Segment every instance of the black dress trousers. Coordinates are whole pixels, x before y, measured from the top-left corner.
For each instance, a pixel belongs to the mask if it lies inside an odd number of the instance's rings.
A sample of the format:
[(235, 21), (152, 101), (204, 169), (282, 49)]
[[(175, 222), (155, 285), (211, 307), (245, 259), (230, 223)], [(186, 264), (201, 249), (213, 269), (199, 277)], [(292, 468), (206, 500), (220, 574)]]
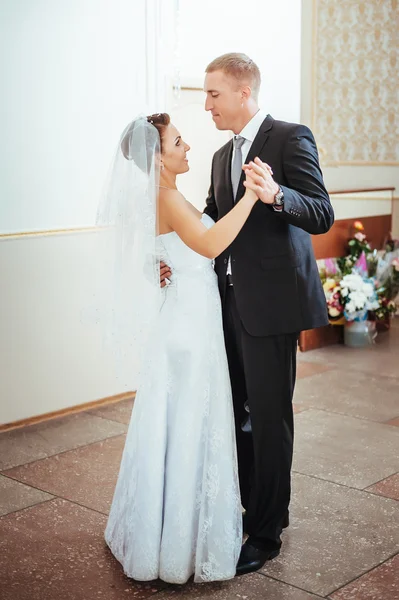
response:
[[(296, 375), (296, 354), (299, 333), (295, 333), (257, 337), (249, 335), (242, 323), (237, 310), (233, 286), (227, 286), (223, 304), (223, 312), (225, 339), (232, 389), (236, 428), (240, 487), (243, 506), (246, 510), (246, 530), (253, 545), (266, 550), (278, 548), (281, 544), (282, 523), (289, 507), (291, 488), (291, 471), (294, 433), (292, 400)], [(247, 401), (251, 418), (252, 432), (242, 432), (241, 425), (248, 415), (244, 407)]]

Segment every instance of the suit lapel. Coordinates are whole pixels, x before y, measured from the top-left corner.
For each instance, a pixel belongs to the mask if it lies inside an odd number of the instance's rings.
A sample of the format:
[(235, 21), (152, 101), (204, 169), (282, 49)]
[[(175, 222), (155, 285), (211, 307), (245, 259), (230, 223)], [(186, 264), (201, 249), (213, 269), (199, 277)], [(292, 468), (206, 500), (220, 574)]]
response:
[[(247, 164), (262, 153), (263, 148), (267, 141), (269, 136), (269, 132), (273, 125), (273, 118), (269, 115), (267, 115), (260, 128), (250, 148), (248, 155), (245, 160), (246, 165)], [(245, 179), (245, 174), (243, 170), (237, 191), (237, 202), (241, 199), (244, 194), (245, 190), (243, 183)], [(231, 171), (231, 152), (230, 154), (230, 159), (229, 176), (230, 182), (231, 196), (232, 198)]]

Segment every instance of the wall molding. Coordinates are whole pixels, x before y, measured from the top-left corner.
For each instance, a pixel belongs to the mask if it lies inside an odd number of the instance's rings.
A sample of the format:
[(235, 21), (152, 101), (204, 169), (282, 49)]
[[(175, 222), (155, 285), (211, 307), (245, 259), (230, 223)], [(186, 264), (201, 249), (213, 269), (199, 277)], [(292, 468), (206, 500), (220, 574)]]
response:
[(340, 190), (328, 191), (329, 195), (336, 194), (348, 194), (376, 192), (383, 192), (387, 191), (394, 192), (396, 188), (392, 186), (390, 187), (365, 188), (350, 189)]
[(88, 402), (63, 409), (24, 419), (5, 424), (0, 424), (0, 434), (3, 432), (28, 426), (39, 423), (82, 412), (119, 402), (123, 400), (134, 399), (136, 394), (137, 393), (132, 391), (115, 395), (94, 401)]
[(7, 233), (0, 233), (0, 240), (6, 240), (23, 238), (30, 237), (38, 237), (53, 236), (64, 235), (72, 233), (89, 233), (93, 232), (100, 231), (105, 228), (101, 227), (91, 226), (75, 228), (54, 229), (50, 229), (35, 231), (27, 231)]
[[(87, 226), (85, 227), (81, 227), (57, 229), (48, 229), (36, 231), (25, 231), (0, 234), (0, 240), (7, 240), (27, 238), (65, 235), (73, 233), (90, 233), (100, 231), (104, 229), (104, 227), (92, 226)], [(370, 192), (380, 192), (389, 191), (393, 193), (396, 188), (394, 187), (380, 187), (382, 188), (358, 189), (353, 189), (332, 191), (328, 191), (329, 196), (348, 195), (357, 194), (354, 199), (375, 200), (385, 200), (387, 197), (366, 195)], [(393, 201), (399, 200), (399, 196), (392, 196)], [(359, 196), (359, 194), (366, 194), (363, 196)]]

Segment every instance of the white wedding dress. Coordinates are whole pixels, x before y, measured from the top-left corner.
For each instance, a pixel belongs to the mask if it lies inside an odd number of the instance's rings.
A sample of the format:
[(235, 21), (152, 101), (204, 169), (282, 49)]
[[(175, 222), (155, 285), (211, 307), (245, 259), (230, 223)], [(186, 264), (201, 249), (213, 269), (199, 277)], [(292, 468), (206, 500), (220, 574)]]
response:
[[(193, 252), (174, 232), (158, 236), (159, 255), (172, 269), (171, 285), (163, 289), (164, 299), (156, 329), (156, 335), (146, 351), (142, 381), (138, 390), (128, 431), (117, 484), (105, 533), (105, 539), (114, 556), (120, 561), (127, 576), (142, 581), (160, 579), (172, 583), (184, 583), (193, 575), (196, 582), (226, 580), (234, 577), (242, 541), (242, 518), (238, 479), (231, 391), (223, 334), (221, 308), (216, 276), (211, 261)], [(215, 222), (204, 214), (201, 220), (209, 229)]]

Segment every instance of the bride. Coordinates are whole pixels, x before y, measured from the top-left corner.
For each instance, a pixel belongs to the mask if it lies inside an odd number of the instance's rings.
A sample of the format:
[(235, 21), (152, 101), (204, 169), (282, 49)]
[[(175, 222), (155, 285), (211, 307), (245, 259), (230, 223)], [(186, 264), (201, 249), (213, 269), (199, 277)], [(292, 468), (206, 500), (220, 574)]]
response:
[[(165, 113), (136, 119), (123, 132), (115, 161), (113, 193), (108, 198), (99, 219), (100, 223), (114, 224), (117, 245), (118, 298), (114, 326), (121, 339), (129, 334), (140, 347), (141, 359), (140, 379), (105, 535), (106, 542), (128, 577), (145, 582), (159, 578), (170, 583), (184, 584), (193, 574), (196, 583), (234, 578), (242, 542), (242, 518), (237, 470), (234, 422), (229, 375), (224, 343), (220, 299), (212, 261), (233, 242), (257, 201), (255, 193), (247, 187), (245, 195), (228, 214), (216, 224), (187, 201), (177, 189), (176, 176), (189, 170), (187, 155), (189, 148)], [(161, 289), (159, 283), (159, 261), (167, 263), (173, 270), (169, 286)]]

